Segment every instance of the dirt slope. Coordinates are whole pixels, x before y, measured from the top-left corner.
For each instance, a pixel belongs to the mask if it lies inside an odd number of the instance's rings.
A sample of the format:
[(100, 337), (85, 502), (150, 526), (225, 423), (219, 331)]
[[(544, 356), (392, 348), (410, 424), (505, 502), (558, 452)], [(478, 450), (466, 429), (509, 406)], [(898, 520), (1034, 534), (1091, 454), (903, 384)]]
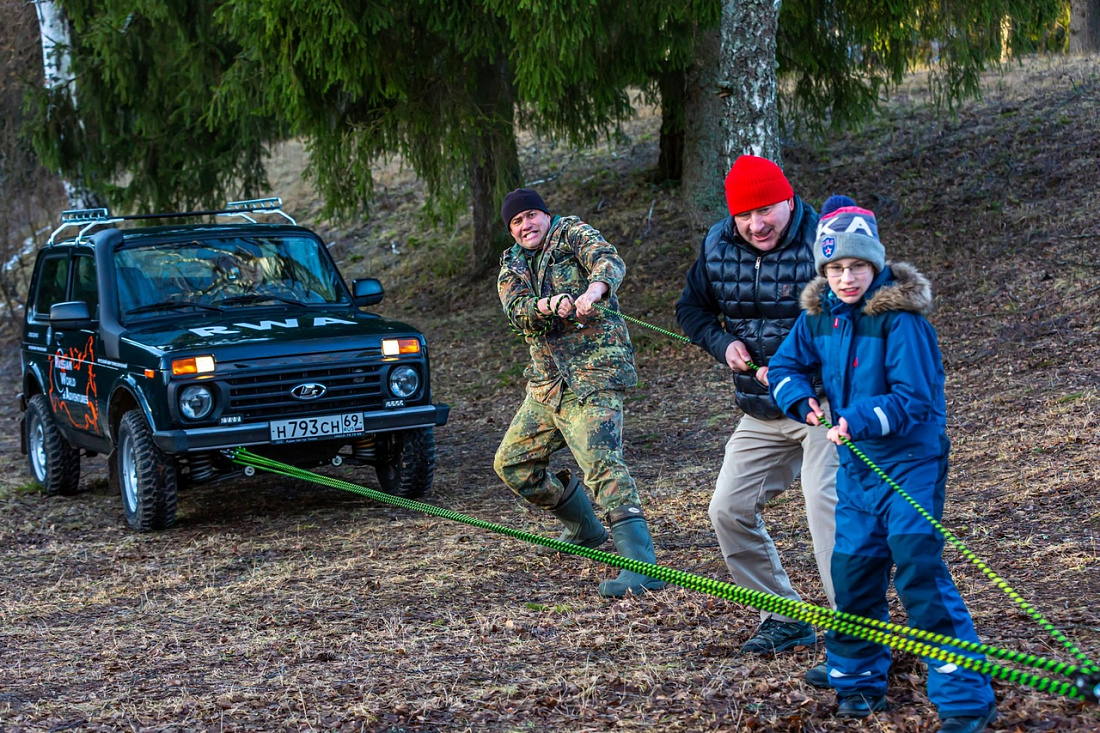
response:
[[(632, 730), (921, 731), (935, 728), (918, 659), (897, 654), (888, 710), (862, 725), (832, 719), (833, 695), (804, 686), (801, 672), (823, 658), (823, 647), (772, 660), (735, 655), (757, 622), (752, 610), (675, 587), (645, 598), (606, 603), (594, 593), (598, 579), (617, 572), (576, 557), (541, 557), (516, 540), (301, 483), (266, 478), (195, 489), (181, 497), (179, 528), (169, 532), (137, 536), (125, 530), (118, 499), (105, 488), (102, 459), (86, 460), (85, 492), (74, 498), (48, 498), (29, 487), (17, 447), (18, 345), (0, 354), (5, 400), (0, 441), (0, 730), (494, 730)], [(1036, 62), (987, 80), (985, 98), (940, 121), (922, 102), (919, 81), (889, 102), (881, 119), (861, 132), (785, 149), (786, 169), (798, 192), (816, 206), (830, 193), (847, 193), (876, 211), (889, 259), (912, 261), (933, 279), (938, 306), (934, 317), (946, 360), (953, 462), (945, 524), (1093, 659), (1100, 657), (1098, 454), (1100, 290), (1094, 246), (1100, 237), (1100, 62)], [(432, 503), (528, 531), (555, 534), (553, 522), (518, 505), (492, 473), (492, 454), (522, 394), (525, 348), (500, 315), (492, 277), (473, 283), (455, 277), (465, 225), (450, 233), (429, 229), (415, 217), (421, 197), (411, 176), (392, 165), (381, 176), (383, 194), (373, 219), (356, 228), (324, 228), (348, 278), (376, 274), (389, 290), (382, 309), (424, 327), (431, 343), (437, 398), (452, 405), (451, 424), (438, 430), (439, 464)], [(661, 563), (725, 581), (727, 577), (705, 513), (725, 441), (737, 419), (727, 374), (699, 351), (639, 327), (632, 328), (642, 383), (628, 401), (626, 454), (646, 499)], [(645, 182), (656, 159), (656, 119), (648, 113), (629, 129), (629, 140), (587, 151), (565, 151), (531, 138), (524, 146), (529, 175), (557, 211), (580, 214), (620, 247), (629, 269), (621, 306), (628, 314), (676, 331), (671, 310), (701, 235), (689, 227), (676, 193)], [(1071, 661), (1065, 651), (963, 558), (946, 554), (983, 638), (998, 646)], [(1100, 711), (1016, 684), (997, 682), (1001, 731), (1100, 730)], [(766, 516), (792, 578), (807, 600), (820, 603), (801, 498), (792, 490)], [(276, 192), (295, 190), (294, 209), (307, 217), (314, 206), (297, 180), (296, 149), (290, 145), (276, 163)], [(366, 469), (349, 475), (372, 488), (375, 477)]]

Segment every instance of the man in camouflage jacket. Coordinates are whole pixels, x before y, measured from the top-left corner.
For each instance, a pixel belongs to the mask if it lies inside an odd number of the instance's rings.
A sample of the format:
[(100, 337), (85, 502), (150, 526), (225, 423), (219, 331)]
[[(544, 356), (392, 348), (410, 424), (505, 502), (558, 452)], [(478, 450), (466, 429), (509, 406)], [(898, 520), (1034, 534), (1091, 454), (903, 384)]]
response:
[[(615, 294), (625, 275), (625, 265), (615, 249), (599, 232), (576, 217), (551, 216), (539, 193), (529, 189), (518, 189), (505, 196), (501, 215), (516, 243), (502, 254), (497, 290), (508, 320), (529, 344), (531, 361), (524, 373), (528, 380), (526, 395), (496, 453), (494, 469), (509, 488), (530, 503), (553, 512), (566, 527), (559, 540), (594, 548), (608, 540), (608, 532), (595, 514), (582, 484), (565, 470), (555, 475), (547, 470), (551, 454), (568, 446), (608, 519), (618, 552), (625, 557), (655, 563), (653, 544), (640, 505), (640, 497), (622, 456), (623, 391), (637, 383), (632, 347), (624, 320), (594, 305), (604, 299), (611, 310), (618, 310)], [(665, 583), (624, 569), (615, 580), (604, 580), (598, 589), (602, 596), (615, 597), (659, 589)]]

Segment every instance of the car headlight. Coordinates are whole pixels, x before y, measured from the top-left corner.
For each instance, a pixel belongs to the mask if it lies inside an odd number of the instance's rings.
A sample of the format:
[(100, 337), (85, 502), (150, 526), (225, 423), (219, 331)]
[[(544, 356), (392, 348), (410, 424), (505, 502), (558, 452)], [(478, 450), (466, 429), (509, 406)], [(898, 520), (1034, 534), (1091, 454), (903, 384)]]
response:
[(395, 396), (403, 399), (407, 399), (416, 393), (420, 385), (420, 379), (418, 373), (414, 368), (407, 366), (399, 366), (391, 371), (389, 377), (389, 388), (391, 393)]
[(207, 417), (212, 411), (214, 404), (214, 398), (210, 388), (204, 385), (189, 385), (180, 392), (179, 403), (181, 414), (189, 419), (198, 420)]

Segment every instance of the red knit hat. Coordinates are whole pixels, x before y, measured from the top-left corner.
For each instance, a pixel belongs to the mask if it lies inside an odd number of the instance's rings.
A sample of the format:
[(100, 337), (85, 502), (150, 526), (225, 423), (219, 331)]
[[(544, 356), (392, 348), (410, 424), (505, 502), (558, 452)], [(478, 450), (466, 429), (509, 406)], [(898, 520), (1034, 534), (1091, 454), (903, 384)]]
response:
[(793, 189), (780, 168), (773, 162), (764, 158), (750, 155), (742, 155), (735, 162), (725, 180), (725, 193), (730, 214), (734, 216), (738, 214), (764, 207), (791, 199), (794, 194)]

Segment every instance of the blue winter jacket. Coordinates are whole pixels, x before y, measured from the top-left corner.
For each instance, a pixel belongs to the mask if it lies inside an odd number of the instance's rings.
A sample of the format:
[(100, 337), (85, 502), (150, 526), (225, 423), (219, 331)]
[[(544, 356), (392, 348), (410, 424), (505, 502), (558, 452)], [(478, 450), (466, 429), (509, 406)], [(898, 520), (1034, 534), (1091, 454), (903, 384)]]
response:
[(932, 308), (931, 283), (913, 267), (904, 263), (893, 263), (878, 274), (862, 300), (852, 306), (834, 296), (824, 277), (817, 278), (801, 293), (803, 312), (770, 362), (768, 380), (776, 403), (790, 418), (804, 422), (808, 398), (815, 396), (810, 377), (820, 369), (834, 424), (843, 416), (847, 421), (851, 438), (875, 463), (928, 459), (942, 454), (941, 436), (945, 433), (946, 413), (942, 359), (935, 331), (925, 316)]

